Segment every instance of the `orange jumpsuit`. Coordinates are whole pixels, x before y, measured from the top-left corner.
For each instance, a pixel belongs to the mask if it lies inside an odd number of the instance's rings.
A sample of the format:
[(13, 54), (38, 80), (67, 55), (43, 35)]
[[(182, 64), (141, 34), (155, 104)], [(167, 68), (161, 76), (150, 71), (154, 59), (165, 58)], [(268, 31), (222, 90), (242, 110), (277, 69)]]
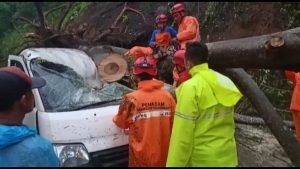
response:
[(181, 48), (184, 50), (187, 42), (196, 41), (200, 41), (201, 39), (199, 29), (200, 31), (199, 24), (197, 18), (190, 16), (185, 16), (182, 20), (180, 24), (179, 23), (177, 38), (181, 45)]
[(158, 167), (162, 167), (166, 166), (167, 155), (168, 151), (170, 138), (174, 115), (175, 107), (175, 102), (171, 94), (166, 91), (162, 88), (164, 84), (162, 81), (156, 80), (146, 80), (138, 83), (138, 90), (124, 96), (122, 103), (120, 105), (118, 114), (113, 118), (113, 122), (119, 127), (125, 129), (129, 128), (129, 167), (135, 167), (139, 166), (144, 167), (148, 166)]
[(293, 92), (291, 101), (290, 108), (293, 113), (293, 118), (296, 132), (297, 138), (300, 142), (300, 72), (297, 73), (292, 71), (285, 71), (287, 78), (293, 82)]

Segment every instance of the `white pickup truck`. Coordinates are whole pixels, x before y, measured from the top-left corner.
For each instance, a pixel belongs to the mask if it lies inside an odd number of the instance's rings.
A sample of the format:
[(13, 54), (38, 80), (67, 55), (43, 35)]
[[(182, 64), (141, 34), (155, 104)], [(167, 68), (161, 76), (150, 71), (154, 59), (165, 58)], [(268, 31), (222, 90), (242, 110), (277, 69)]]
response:
[(23, 123), (35, 127), (40, 135), (52, 141), (55, 150), (60, 160), (62, 166), (127, 166), (128, 160), (128, 136), (120, 129), (115, 126), (112, 121), (113, 116), (117, 113), (119, 104), (123, 94), (132, 90), (118, 83), (112, 83), (102, 86), (99, 80), (96, 66), (92, 59), (83, 51), (75, 49), (53, 48), (30, 48), (22, 51), (19, 56), (9, 55), (8, 66), (16, 66), (20, 68), (31, 77), (41, 77), (45, 79), (48, 84), (40, 89), (34, 89), (35, 108), (33, 112), (27, 114)]

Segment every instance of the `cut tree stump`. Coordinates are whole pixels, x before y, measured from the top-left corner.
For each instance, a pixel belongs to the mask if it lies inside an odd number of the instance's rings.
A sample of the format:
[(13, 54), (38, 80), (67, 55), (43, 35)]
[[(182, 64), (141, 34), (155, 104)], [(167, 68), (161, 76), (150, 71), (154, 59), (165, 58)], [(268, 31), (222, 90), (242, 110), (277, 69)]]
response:
[(107, 46), (101, 46), (97, 47), (93, 47), (85, 50), (88, 55), (93, 59), (97, 67), (99, 76), (100, 79), (105, 82), (112, 82), (117, 81), (123, 78), (127, 72), (128, 68), (128, 66), (127, 62), (122, 55), (113, 50), (113, 47)]

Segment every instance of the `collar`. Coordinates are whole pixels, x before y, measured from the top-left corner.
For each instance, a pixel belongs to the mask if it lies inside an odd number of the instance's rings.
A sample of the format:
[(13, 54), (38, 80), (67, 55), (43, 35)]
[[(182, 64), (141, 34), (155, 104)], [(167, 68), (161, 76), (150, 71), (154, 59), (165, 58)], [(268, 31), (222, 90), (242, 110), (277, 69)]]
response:
[(138, 82), (138, 89), (141, 90), (150, 90), (159, 89), (163, 87), (164, 86), (164, 82), (163, 82), (159, 80), (154, 79), (152, 80), (145, 80)]
[(162, 33), (167, 31), (167, 26), (162, 30), (158, 28), (157, 29), (159, 33)]
[(203, 64), (196, 65), (192, 67), (189, 71), (189, 73), (192, 75), (190, 76), (194, 76), (199, 72), (205, 70), (206, 70), (210, 69), (208, 67), (208, 63), (201, 63)]

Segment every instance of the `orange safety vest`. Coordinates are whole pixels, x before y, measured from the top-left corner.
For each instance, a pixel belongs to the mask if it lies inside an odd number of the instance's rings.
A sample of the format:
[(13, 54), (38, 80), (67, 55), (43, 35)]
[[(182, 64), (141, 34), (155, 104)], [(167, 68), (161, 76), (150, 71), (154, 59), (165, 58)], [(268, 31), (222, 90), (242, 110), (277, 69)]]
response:
[(196, 41), (200, 41), (201, 39), (199, 30), (200, 30), (199, 26), (199, 22), (198, 21), (195, 17), (189, 16), (185, 16), (182, 20), (180, 24), (179, 23), (177, 38), (179, 40), (182, 49), (185, 49), (186, 43), (189, 42)]
[(162, 81), (156, 80), (146, 80), (138, 83), (138, 90), (124, 96), (123, 100), (119, 108), (118, 114), (113, 118), (113, 122), (119, 127), (124, 129), (129, 128), (129, 167), (138, 167), (136, 166), (144, 167), (148, 166), (158, 167), (162, 167), (166, 166), (166, 162), (174, 115), (175, 107), (175, 102), (171, 94), (166, 91), (162, 88), (164, 84)]
[(164, 32), (162, 33), (157, 33), (155, 36), (155, 42), (158, 46), (162, 46), (166, 47), (169, 46), (171, 39), (171, 34), (168, 32)]

